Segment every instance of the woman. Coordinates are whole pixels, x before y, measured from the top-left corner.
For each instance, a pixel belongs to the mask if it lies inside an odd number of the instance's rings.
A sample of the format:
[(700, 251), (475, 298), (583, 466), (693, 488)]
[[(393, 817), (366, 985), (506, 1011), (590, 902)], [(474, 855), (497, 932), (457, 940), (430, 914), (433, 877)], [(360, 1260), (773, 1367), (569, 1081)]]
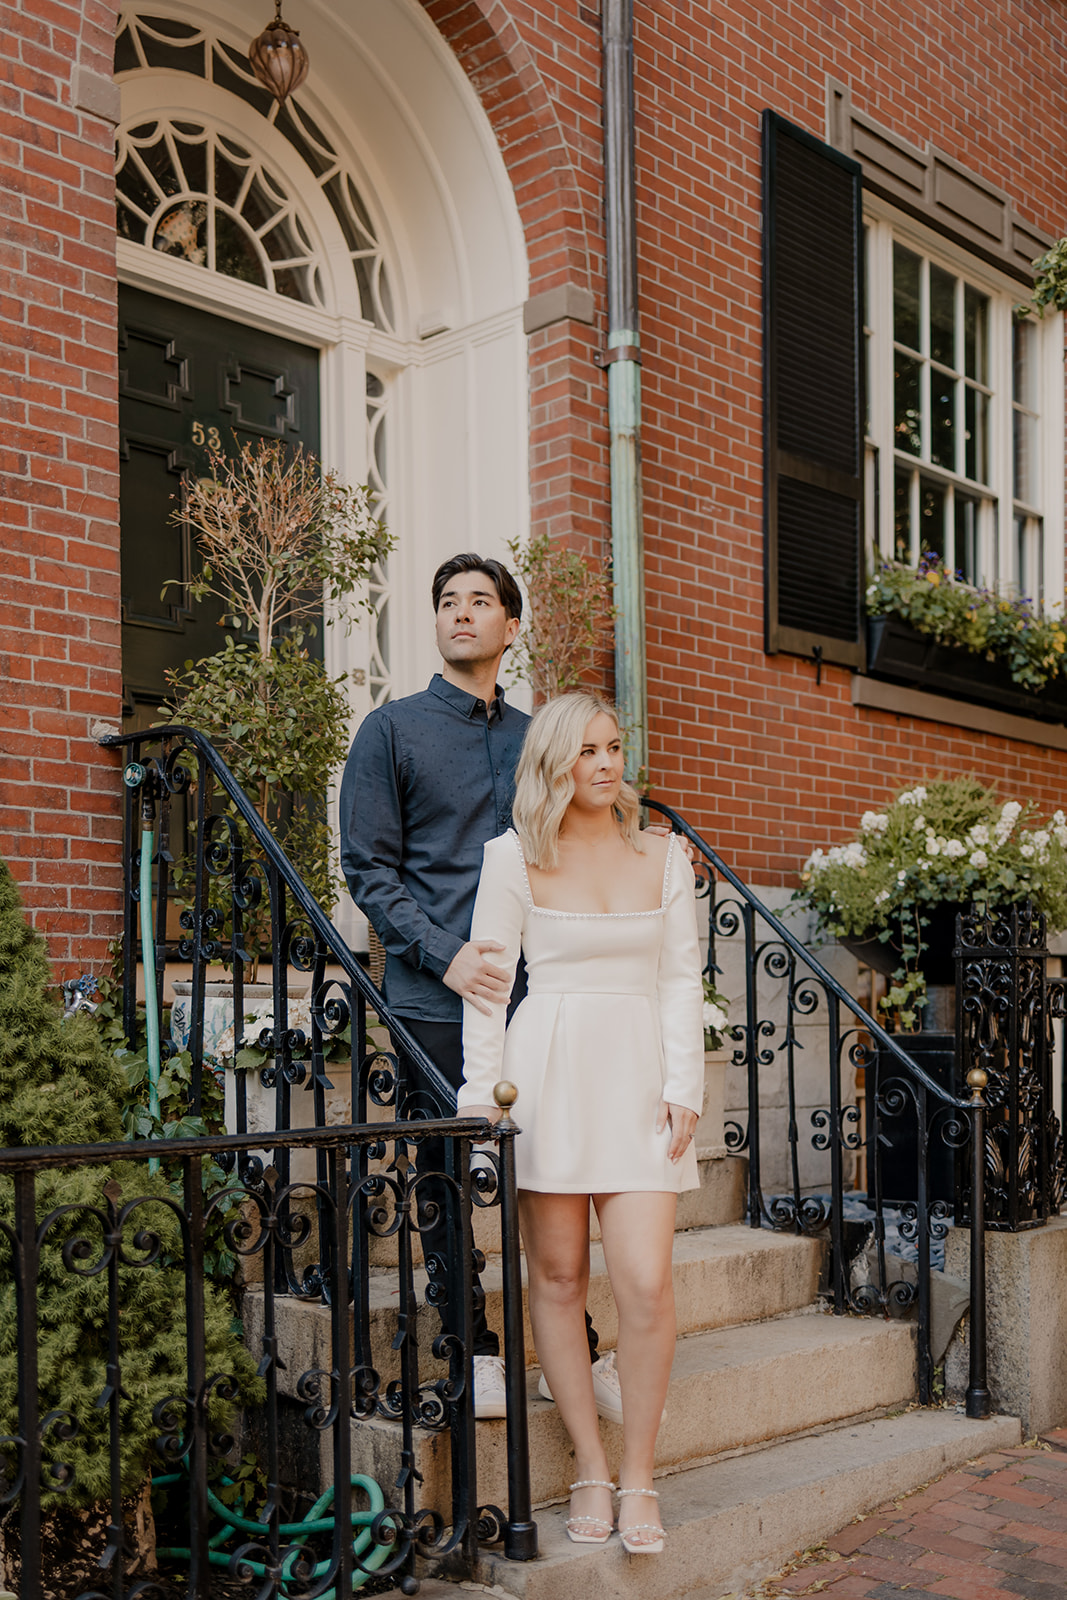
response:
[(655, 1445), (676, 1341), (671, 1263), (677, 1192), (699, 1185), (693, 1135), (703, 1100), (702, 988), (692, 867), (674, 840), (640, 833), (638, 796), (623, 780), (623, 749), (615, 713), (596, 696), (566, 694), (538, 710), (528, 731), (517, 771), (514, 830), (487, 843), (470, 938), (498, 940), (504, 953), (494, 958), (510, 977), (523, 949), (530, 989), (505, 1030), (505, 1007), (481, 999), (464, 1003), (464, 1082), (457, 1097), (461, 1113), (497, 1117), (491, 1090), (502, 1077), (518, 1085), (521, 1135), (516, 1142), (520, 1221), (527, 1261), (531, 1323), (544, 1373), (573, 1443), (576, 1468), (566, 1532), (577, 1542), (605, 1543), (614, 1529), (612, 1486), (596, 1413), (584, 1323), (589, 1270), (589, 1199), (597, 1209), (607, 1269), (620, 1314), (617, 1361), (625, 1420), (617, 1523), (626, 1550), (636, 1554), (662, 1551), (664, 1539), (651, 1480)]

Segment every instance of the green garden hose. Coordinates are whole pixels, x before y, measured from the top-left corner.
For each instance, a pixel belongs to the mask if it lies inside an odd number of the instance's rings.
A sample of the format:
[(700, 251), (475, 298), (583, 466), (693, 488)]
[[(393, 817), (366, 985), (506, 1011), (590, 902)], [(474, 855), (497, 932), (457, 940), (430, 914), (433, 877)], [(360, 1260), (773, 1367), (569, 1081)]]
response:
[[(365, 1491), (370, 1507), (365, 1511), (351, 1513), (350, 1520), (355, 1533), (352, 1546), (354, 1556), (364, 1562), (352, 1575), (351, 1592), (357, 1591), (372, 1573), (383, 1565), (390, 1553), (391, 1545), (376, 1543), (370, 1526), (386, 1505), (379, 1483), (369, 1477), (352, 1474), (351, 1486)], [(209, 1540), (208, 1560), (218, 1567), (229, 1567), (232, 1553), (221, 1548), (236, 1532), (264, 1538), (268, 1530), (263, 1523), (251, 1520), (230, 1509), (209, 1488), (208, 1501), (211, 1510), (224, 1524)], [(331, 1510), (334, 1499), (334, 1488), (332, 1484), (320, 1497), (301, 1521), (279, 1524), (279, 1536), (301, 1543), (305, 1537), (315, 1534), (333, 1534), (336, 1522)], [(158, 1559), (191, 1560), (191, 1551), (184, 1547), (159, 1547), (156, 1552)], [(282, 1594), (288, 1595), (286, 1584), (299, 1554), (295, 1551), (283, 1563)], [(173, 1473), (153, 1478), (153, 1487), (165, 1487), (183, 1480), (183, 1474)], [(255, 1576), (265, 1576), (267, 1570), (262, 1563), (248, 1559), (244, 1563)], [(326, 1558), (315, 1567), (311, 1578), (321, 1577), (329, 1570), (330, 1560)], [(336, 1588), (330, 1588), (318, 1600), (337, 1600)], [(310, 1578), (302, 1573), (299, 1584), (304, 1589)]]

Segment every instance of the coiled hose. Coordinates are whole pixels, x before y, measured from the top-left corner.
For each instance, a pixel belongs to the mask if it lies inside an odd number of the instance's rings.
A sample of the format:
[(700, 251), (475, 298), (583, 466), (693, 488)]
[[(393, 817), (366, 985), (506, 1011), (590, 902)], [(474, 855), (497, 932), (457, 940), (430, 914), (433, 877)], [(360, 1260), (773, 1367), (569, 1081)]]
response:
[[(375, 1542), (371, 1529), (374, 1520), (385, 1507), (384, 1495), (376, 1480), (353, 1473), (350, 1484), (367, 1494), (369, 1509), (351, 1512), (351, 1525), (356, 1531), (353, 1538), (353, 1554), (363, 1565), (352, 1573), (351, 1592), (357, 1591), (372, 1573), (385, 1563), (392, 1545)], [(208, 1561), (217, 1566), (229, 1566), (232, 1553), (222, 1548), (237, 1532), (262, 1538), (268, 1531), (263, 1522), (253, 1521), (231, 1510), (208, 1488), (208, 1507), (224, 1524), (208, 1541)], [(332, 1484), (320, 1497), (301, 1521), (279, 1524), (280, 1536), (302, 1543), (305, 1537), (316, 1534), (334, 1534), (336, 1520), (332, 1512), (335, 1488)], [(191, 1552), (187, 1547), (156, 1548), (158, 1559), (191, 1561)], [(308, 1582), (329, 1572), (330, 1560), (326, 1559), (316, 1565), (310, 1576), (304, 1571), (298, 1579), (301, 1590), (305, 1590)], [(288, 1595), (287, 1580), (292, 1579), (292, 1568), (300, 1557), (295, 1549), (282, 1565), (282, 1595)], [(184, 1481), (184, 1473), (153, 1476), (153, 1488), (162, 1488)], [(265, 1576), (268, 1569), (261, 1563), (243, 1557), (243, 1563), (255, 1576)], [(318, 1600), (337, 1600), (337, 1588), (329, 1588)]]

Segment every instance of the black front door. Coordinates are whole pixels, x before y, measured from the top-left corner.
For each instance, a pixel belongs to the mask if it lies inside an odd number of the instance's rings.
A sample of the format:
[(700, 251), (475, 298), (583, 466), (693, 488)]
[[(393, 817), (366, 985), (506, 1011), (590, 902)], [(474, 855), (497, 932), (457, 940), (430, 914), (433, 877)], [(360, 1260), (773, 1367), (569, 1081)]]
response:
[(280, 439), (319, 452), (319, 390), (318, 351), (125, 286), (119, 300), (122, 634), (124, 717), (127, 728), (143, 727), (159, 720), (159, 706), (167, 694), (166, 670), (214, 653), (224, 645), (218, 601), (193, 602), (179, 585), (162, 590), (168, 579), (189, 580), (199, 563), (186, 528), (171, 519), (181, 505), (182, 476), (206, 474), (211, 448), (231, 452), (255, 438)]

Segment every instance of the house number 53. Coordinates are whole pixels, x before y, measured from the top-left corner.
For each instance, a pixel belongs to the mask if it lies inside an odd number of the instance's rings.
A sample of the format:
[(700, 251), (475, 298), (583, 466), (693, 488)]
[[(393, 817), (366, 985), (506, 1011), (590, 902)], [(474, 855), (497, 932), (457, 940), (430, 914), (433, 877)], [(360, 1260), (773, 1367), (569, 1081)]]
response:
[(217, 426), (209, 426), (206, 430), (200, 422), (194, 420), (192, 424), (192, 440), (195, 446), (202, 446), (206, 444), (209, 449), (216, 451), (221, 451), (221, 438)]

